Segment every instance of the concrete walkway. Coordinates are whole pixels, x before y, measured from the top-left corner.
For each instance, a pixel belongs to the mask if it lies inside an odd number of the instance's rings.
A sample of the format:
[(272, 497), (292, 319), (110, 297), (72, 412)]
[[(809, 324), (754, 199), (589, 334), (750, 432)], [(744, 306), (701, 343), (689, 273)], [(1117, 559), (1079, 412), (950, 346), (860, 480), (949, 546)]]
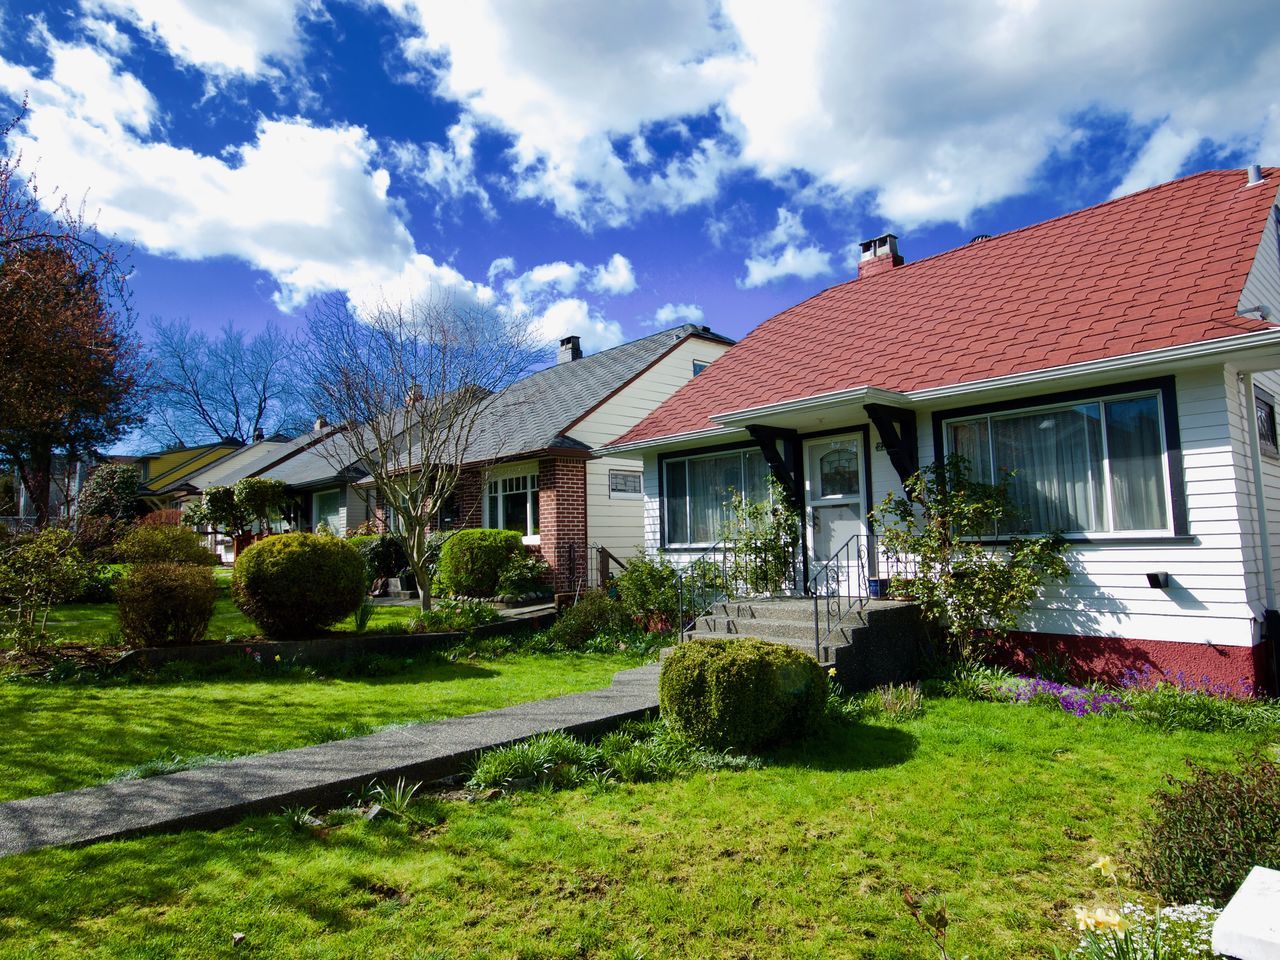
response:
[(342, 804), (350, 790), (374, 780), (433, 780), (462, 772), (477, 752), (555, 729), (588, 736), (657, 708), (657, 663), (616, 673), (611, 687), (423, 724), (401, 727), (361, 737), (275, 753), (250, 756), (179, 773), (0, 803), (0, 856), (58, 845), (82, 844), (150, 832), (225, 826), (250, 813), (275, 812), (292, 805)]

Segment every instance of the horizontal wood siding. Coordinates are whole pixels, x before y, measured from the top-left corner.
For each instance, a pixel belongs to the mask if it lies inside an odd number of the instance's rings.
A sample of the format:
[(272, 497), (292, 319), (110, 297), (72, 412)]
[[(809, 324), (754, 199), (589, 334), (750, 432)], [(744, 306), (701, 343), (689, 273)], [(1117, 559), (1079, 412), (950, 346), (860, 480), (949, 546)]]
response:
[(639, 457), (605, 457), (587, 462), (586, 468), (587, 508), (587, 543), (603, 546), (620, 558), (634, 555), (644, 542), (644, 516), (645, 504), (643, 499), (624, 499), (611, 497), (609, 490), (609, 470), (641, 472), (644, 467)]

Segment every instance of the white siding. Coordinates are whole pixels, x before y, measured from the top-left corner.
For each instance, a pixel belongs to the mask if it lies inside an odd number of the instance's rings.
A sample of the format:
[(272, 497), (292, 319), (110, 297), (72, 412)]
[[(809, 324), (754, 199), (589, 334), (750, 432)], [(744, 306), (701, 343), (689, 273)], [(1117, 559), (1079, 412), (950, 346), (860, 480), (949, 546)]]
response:
[[(1247, 478), (1230, 422), (1239, 412), (1231, 387), (1236, 378), (1217, 366), (1177, 374), (1176, 395), (1185, 469), (1185, 487), (1189, 530), (1194, 543), (1083, 544), (1069, 548), (1067, 558), (1072, 572), (1067, 584), (1050, 588), (1030, 612), (1025, 628), (1039, 632), (1249, 646), (1255, 640), (1255, 612), (1246, 589), (1246, 553), (1243, 549), (1242, 522)], [(921, 460), (926, 463), (933, 458), (932, 417), (920, 416)], [(1171, 586), (1166, 591), (1149, 587), (1145, 573), (1167, 570)]]
[[(1259, 612), (1266, 606), (1266, 592), (1263, 573), (1261, 528), (1257, 520), (1257, 506), (1252, 457), (1253, 402), (1243, 383), (1232, 368), (1227, 368), (1227, 385), (1231, 414), (1232, 448), (1238, 473), (1236, 482), (1241, 516), (1244, 570), (1250, 601)], [(1278, 534), (1280, 526), (1280, 460), (1263, 452), (1260, 456), (1268, 537), (1272, 558), (1274, 580), (1276, 574)], [(1266, 371), (1253, 374), (1253, 383), (1280, 400), (1280, 372)]]
[[(622, 435), (693, 377), (693, 360), (713, 361), (729, 348), (727, 344), (689, 337), (569, 430), (568, 435), (595, 448), (601, 447)], [(610, 498), (607, 474), (610, 469), (639, 471), (645, 468), (640, 456), (609, 456), (588, 462), (586, 470), (587, 496), (587, 538), (590, 543), (598, 543), (622, 558), (635, 554), (637, 546), (648, 542), (645, 526), (646, 500)], [(650, 483), (646, 479), (645, 488), (647, 500)]]
[[(1273, 320), (1280, 320), (1280, 242), (1274, 210), (1268, 218), (1250, 271), (1238, 302), (1238, 311), (1250, 310), (1261, 305), (1267, 306), (1271, 310)], [(1249, 189), (1267, 190), (1271, 188), (1265, 183)]]

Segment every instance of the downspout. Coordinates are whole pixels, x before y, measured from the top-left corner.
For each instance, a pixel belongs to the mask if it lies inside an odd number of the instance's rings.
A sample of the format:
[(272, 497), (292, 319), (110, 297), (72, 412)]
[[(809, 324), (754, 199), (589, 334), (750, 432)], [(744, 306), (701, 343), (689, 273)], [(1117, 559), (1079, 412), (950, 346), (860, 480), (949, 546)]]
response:
[(1280, 687), (1280, 617), (1277, 613), (1271, 548), (1266, 508), (1263, 472), (1252, 373), (1244, 373), (1239, 375), (1245, 393), (1243, 413), (1249, 425), (1249, 438), (1257, 529), (1264, 585), (1265, 608), (1263, 612), (1264, 636), (1272, 642), (1273, 684)]

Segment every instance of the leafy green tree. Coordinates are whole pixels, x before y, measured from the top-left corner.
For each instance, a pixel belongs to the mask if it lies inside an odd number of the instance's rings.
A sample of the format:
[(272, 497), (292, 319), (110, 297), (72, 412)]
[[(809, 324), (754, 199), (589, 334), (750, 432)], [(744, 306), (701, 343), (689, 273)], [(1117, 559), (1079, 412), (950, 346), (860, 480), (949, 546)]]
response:
[(926, 621), (945, 636), (953, 652), (965, 660), (974, 657), (981, 648), (1014, 630), (1047, 580), (1065, 581), (1069, 571), (1063, 556), (1066, 542), (1056, 534), (1025, 536), (1013, 532), (1023, 528), (1023, 519), (1010, 497), (1008, 473), (994, 485), (972, 481), (968, 461), (953, 453), (943, 463), (926, 465), (904, 483), (904, 496), (888, 495), (874, 514), (880, 547), (893, 567), (912, 571), (909, 576), (894, 576), (894, 591), (919, 603)]
[(265, 530), (272, 521), (278, 519), (290, 503), (283, 481), (260, 478), (244, 478), (231, 487), (211, 486), (206, 489), (200, 502), (187, 507), (183, 515), (184, 522), (204, 530), (236, 537), (252, 532), (256, 525)]
[(49, 611), (52, 604), (68, 601), (77, 594), (95, 571), (97, 564), (86, 559), (76, 546), (73, 534), (65, 528), (47, 528), (29, 538), (23, 538), (0, 549), (0, 599), (6, 606), (7, 631), (19, 646), (29, 648), (36, 646), (44, 635)]
[(77, 508), (80, 516), (101, 517), (113, 520), (132, 520), (139, 514), (139, 492), (141, 481), (139, 469), (130, 465), (110, 462), (99, 465), (93, 472), (79, 494)]

